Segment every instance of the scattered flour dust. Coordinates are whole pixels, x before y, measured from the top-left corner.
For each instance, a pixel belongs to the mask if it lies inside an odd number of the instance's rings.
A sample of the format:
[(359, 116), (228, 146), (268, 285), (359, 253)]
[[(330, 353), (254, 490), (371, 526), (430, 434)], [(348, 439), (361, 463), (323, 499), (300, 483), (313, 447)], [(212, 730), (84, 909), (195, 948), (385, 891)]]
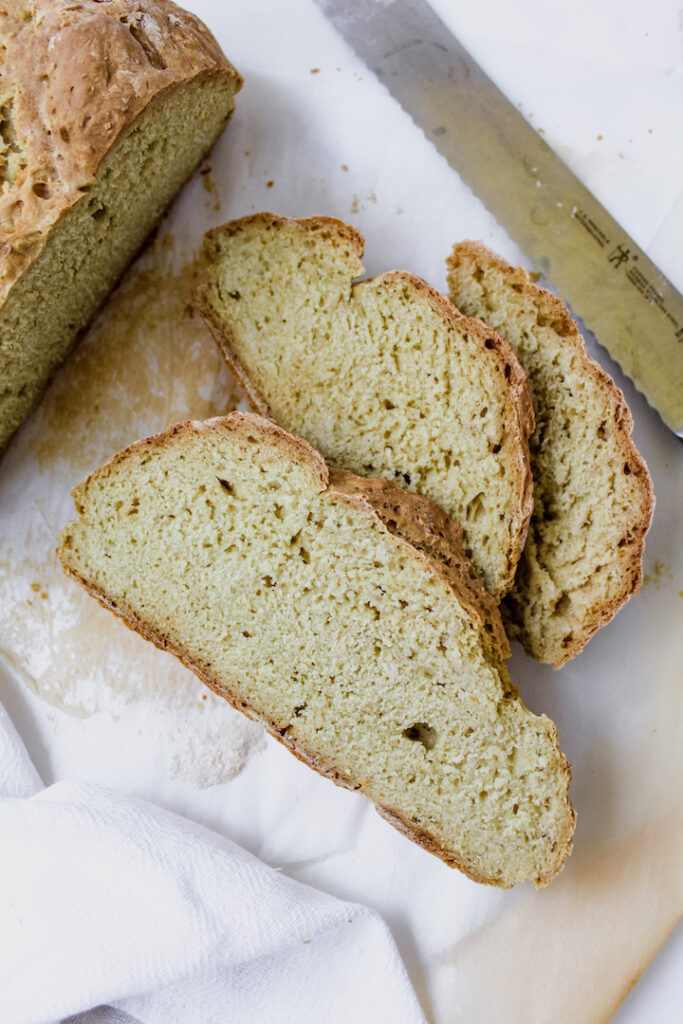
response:
[(196, 276), (192, 265), (173, 270), (172, 238), (160, 238), (137, 264), (53, 382), (38, 410), (18, 434), (0, 465), (0, 654), (42, 699), (77, 716), (109, 711), (125, 728), (125, 709), (141, 701), (156, 708), (169, 759), (168, 773), (207, 787), (237, 774), (248, 758), (264, 746), (263, 731), (208, 690), (172, 656), (160, 651), (128, 629), (62, 573), (55, 552), (59, 530), (74, 514), (70, 488), (120, 447), (183, 418), (207, 418), (233, 410), (242, 397), (208, 333), (189, 303)]

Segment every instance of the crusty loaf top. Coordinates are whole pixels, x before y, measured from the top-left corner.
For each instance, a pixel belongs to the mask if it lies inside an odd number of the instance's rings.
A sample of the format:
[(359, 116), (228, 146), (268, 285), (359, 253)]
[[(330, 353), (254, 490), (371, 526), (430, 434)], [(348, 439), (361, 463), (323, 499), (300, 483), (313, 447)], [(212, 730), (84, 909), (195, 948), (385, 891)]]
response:
[(426, 558), (431, 571), (437, 571), (444, 576), (470, 617), (483, 631), (482, 638), (496, 658), (506, 658), (510, 656), (509, 644), (495, 599), (488, 593), (465, 553), (463, 528), (449, 517), (437, 504), (427, 497), (405, 490), (386, 478), (370, 478), (360, 477), (348, 471), (326, 466), (326, 478), (330, 491), (374, 513), (391, 533), (407, 542)]
[(7, 0), (0, 13), (0, 301), (39, 252), (51, 228), (93, 182), (99, 166), (118, 136), (129, 127), (153, 97), (170, 87), (204, 73), (221, 73), (232, 79), (237, 92), (243, 80), (222, 53), (213, 36), (197, 18), (165, 0)]

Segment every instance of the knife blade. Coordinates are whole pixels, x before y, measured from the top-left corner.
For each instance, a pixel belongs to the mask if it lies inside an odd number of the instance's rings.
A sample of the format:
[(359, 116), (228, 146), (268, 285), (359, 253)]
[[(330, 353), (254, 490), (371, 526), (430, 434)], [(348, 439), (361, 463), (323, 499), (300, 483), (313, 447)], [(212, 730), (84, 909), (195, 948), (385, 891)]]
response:
[(683, 437), (683, 296), (609, 214), (489, 78), (424, 0), (315, 0), (333, 25), (516, 241), (540, 273), (552, 283), (675, 433)]

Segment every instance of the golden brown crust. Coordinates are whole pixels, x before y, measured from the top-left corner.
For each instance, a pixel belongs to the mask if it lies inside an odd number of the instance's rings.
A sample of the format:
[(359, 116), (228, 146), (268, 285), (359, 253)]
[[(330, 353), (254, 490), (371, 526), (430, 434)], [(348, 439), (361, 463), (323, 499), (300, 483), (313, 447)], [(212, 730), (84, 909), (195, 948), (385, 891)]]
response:
[[(525, 544), (534, 503), (529, 454), (529, 440), (535, 425), (532, 398), (527, 375), (510, 345), (503, 338), (480, 321), (464, 316), (449, 299), (420, 278), (407, 271), (391, 271), (352, 285), (352, 290), (360, 284), (403, 282), (407, 287), (427, 300), (439, 317), (458, 330), (466, 323), (468, 334), (474, 344), (486, 349), (487, 358), (495, 359), (501, 380), (501, 390), (508, 398), (508, 430), (515, 443), (516, 458), (513, 471), (517, 482), (517, 511), (511, 520), (511, 542), (502, 590), (507, 591), (512, 585), (517, 564)], [(204, 260), (208, 256), (214, 236), (237, 234), (247, 229), (262, 228), (272, 231), (293, 225), (303, 231), (328, 231), (353, 248), (359, 260), (364, 253), (364, 238), (356, 229), (335, 218), (320, 216), (305, 219), (289, 218), (267, 211), (237, 219), (206, 232), (202, 249)], [(229, 326), (215, 317), (210, 305), (205, 299), (201, 283), (194, 292), (194, 301), (227, 364), (243, 388), (253, 409), (261, 415), (272, 418), (272, 412), (264, 397), (255, 386), (246, 369), (235, 353)]]
[[(597, 605), (586, 618), (582, 629), (573, 632), (572, 639), (553, 663), (556, 669), (577, 655), (599, 628), (611, 620), (619, 609), (642, 586), (642, 564), (645, 536), (651, 524), (655, 503), (653, 485), (648, 469), (633, 440), (633, 419), (623, 394), (609, 375), (587, 352), (585, 342), (569, 310), (558, 296), (536, 285), (523, 267), (514, 267), (479, 241), (466, 240), (456, 245), (447, 261), (449, 268), (455, 267), (460, 254), (486, 263), (504, 273), (511, 287), (530, 298), (550, 325), (575, 352), (586, 376), (594, 381), (603, 396), (606, 415), (612, 423), (614, 436), (623, 458), (640, 490), (641, 500), (630, 529), (633, 539), (631, 544), (615, 550), (614, 557), (622, 584), (621, 589), (608, 603)], [(510, 634), (528, 647), (523, 632), (510, 622)]]
[(12, 135), (13, 165), (4, 168), (4, 186), (0, 199), (0, 302), (39, 253), (52, 229), (93, 183), (103, 159), (151, 101), (166, 91), (200, 76), (220, 76), (231, 82), (237, 92), (243, 80), (222, 53), (213, 36), (198, 19), (167, 0), (77, 0), (9, 0), (0, 12), (0, 42), (3, 46), (1, 103)]
[[(429, 499), (404, 492), (389, 481), (359, 478), (343, 471), (329, 470), (319, 454), (306, 442), (288, 434), (271, 421), (248, 413), (234, 412), (228, 416), (202, 422), (186, 421), (173, 426), (153, 437), (142, 439), (115, 455), (73, 490), (76, 507), (81, 512), (80, 494), (88, 480), (105, 475), (131, 453), (169, 444), (182, 433), (214, 430), (248, 435), (250, 426), (267, 431), (289, 456), (309, 467), (319, 482), (321, 492), (327, 491), (333, 500), (350, 501), (379, 520), (401, 546), (410, 546), (420, 561), (451, 588), (468, 611), (472, 606), (473, 594), (469, 572), (466, 587), (457, 588), (458, 566), (462, 564), (461, 530)], [(207, 665), (200, 663), (165, 633), (150, 627), (129, 610), (117, 604), (70, 565), (64, 551), (57, 550), (64, 571), (82, 585), (100, 604), (114, 612), (125, 624), (161, 649), (173, 654), (206, 685), (237, 709), (259, 722), (299, 759), (336, 784), (352, 790), (363, 790), (363, 785), (303, 746), (266, 716), (259, 713), (239, 696), (237, 682), (217, 678)], [(405, 819), (399, 810), (376, 805), (379, 813), (392, 825), (419, 845), (477, 882), (501, 886), (500, 880), (479, 874), (439, 843), (438, 839), (416, 823)], [(561, 868), (571, 848), (574, 814), (565, 791), (568, 830), (559, 843), (555, 860), (544, 875), (534, 880), (537, 885), (546, 884)], [(478, 614), (479, 621), (499, 615), (492, 604)], [(548, 722), (558, 754), (561, 758), (553, 724)], [(570, 771), (568, 763), (563, 758), (568, 790)], [(389, 529), (388, 518), (395, 519), (395, 528)], [(476, 589), (481, 592), (481, 584), (476, 580)]]
[(486, 589), (465, 554), (462, 528), (431, 500), (415, 493), (405, 491), (393, 482), (383, 478), (362, 478), (348, 471), (329, 467), (329, 491), (365, 510), (371, 510), (391, 533), (399, 537), (429, 559), (430, 567), (438, 566), (442, 574), (473, 621), (478, 622), (494, 658), (506, 658), (510, 656), (510, 649), (496, 602)]
[(333, 234), (353, 248), (358, 258), (362, 257), (364, 250), (364, 238), (357, 229), (336, 218), (320, 215), (303, 219), (283, 216), (270, 211), (262, 211), (255, 214), (245, 216), (210, 229), (203, 237), (208, 244), (214, 236), (226, 235), (231, 236), (253, 227), (275, 230), (287, 225), (302, 227), (307, 231), (325, 231)]
[(253, 385), (244, 366), (232, 350), (229, 333), (221, 328), (213, 321), (208, 305), (203, 302), (199, 288), (194, 291), (194, 302), (214, 340), (229, 369), (234, 375), (244, 392), (251, 407), (257, 414), (274, 421), (271, 409), (261, 394)]

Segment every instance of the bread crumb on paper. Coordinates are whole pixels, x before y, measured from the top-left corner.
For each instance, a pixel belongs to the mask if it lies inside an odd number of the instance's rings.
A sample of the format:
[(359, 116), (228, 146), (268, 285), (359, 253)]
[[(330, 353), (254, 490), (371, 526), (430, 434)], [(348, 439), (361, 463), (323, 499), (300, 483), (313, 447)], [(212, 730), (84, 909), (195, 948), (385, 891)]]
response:
[(658, 586), (673, 578), (673, 572), (670, 565), (661, 560), (656, 560), (650, 571), (644, 575), (643, 582), (644, 587), (654, 584)]
[(212, 170), (211, 166), (208, 166), (199, 171), (203, 181), (204, 190), (215, 198), (213, 209), (220, 212), (221, 206), (219, 191), (216, 183), (212, 176)]

